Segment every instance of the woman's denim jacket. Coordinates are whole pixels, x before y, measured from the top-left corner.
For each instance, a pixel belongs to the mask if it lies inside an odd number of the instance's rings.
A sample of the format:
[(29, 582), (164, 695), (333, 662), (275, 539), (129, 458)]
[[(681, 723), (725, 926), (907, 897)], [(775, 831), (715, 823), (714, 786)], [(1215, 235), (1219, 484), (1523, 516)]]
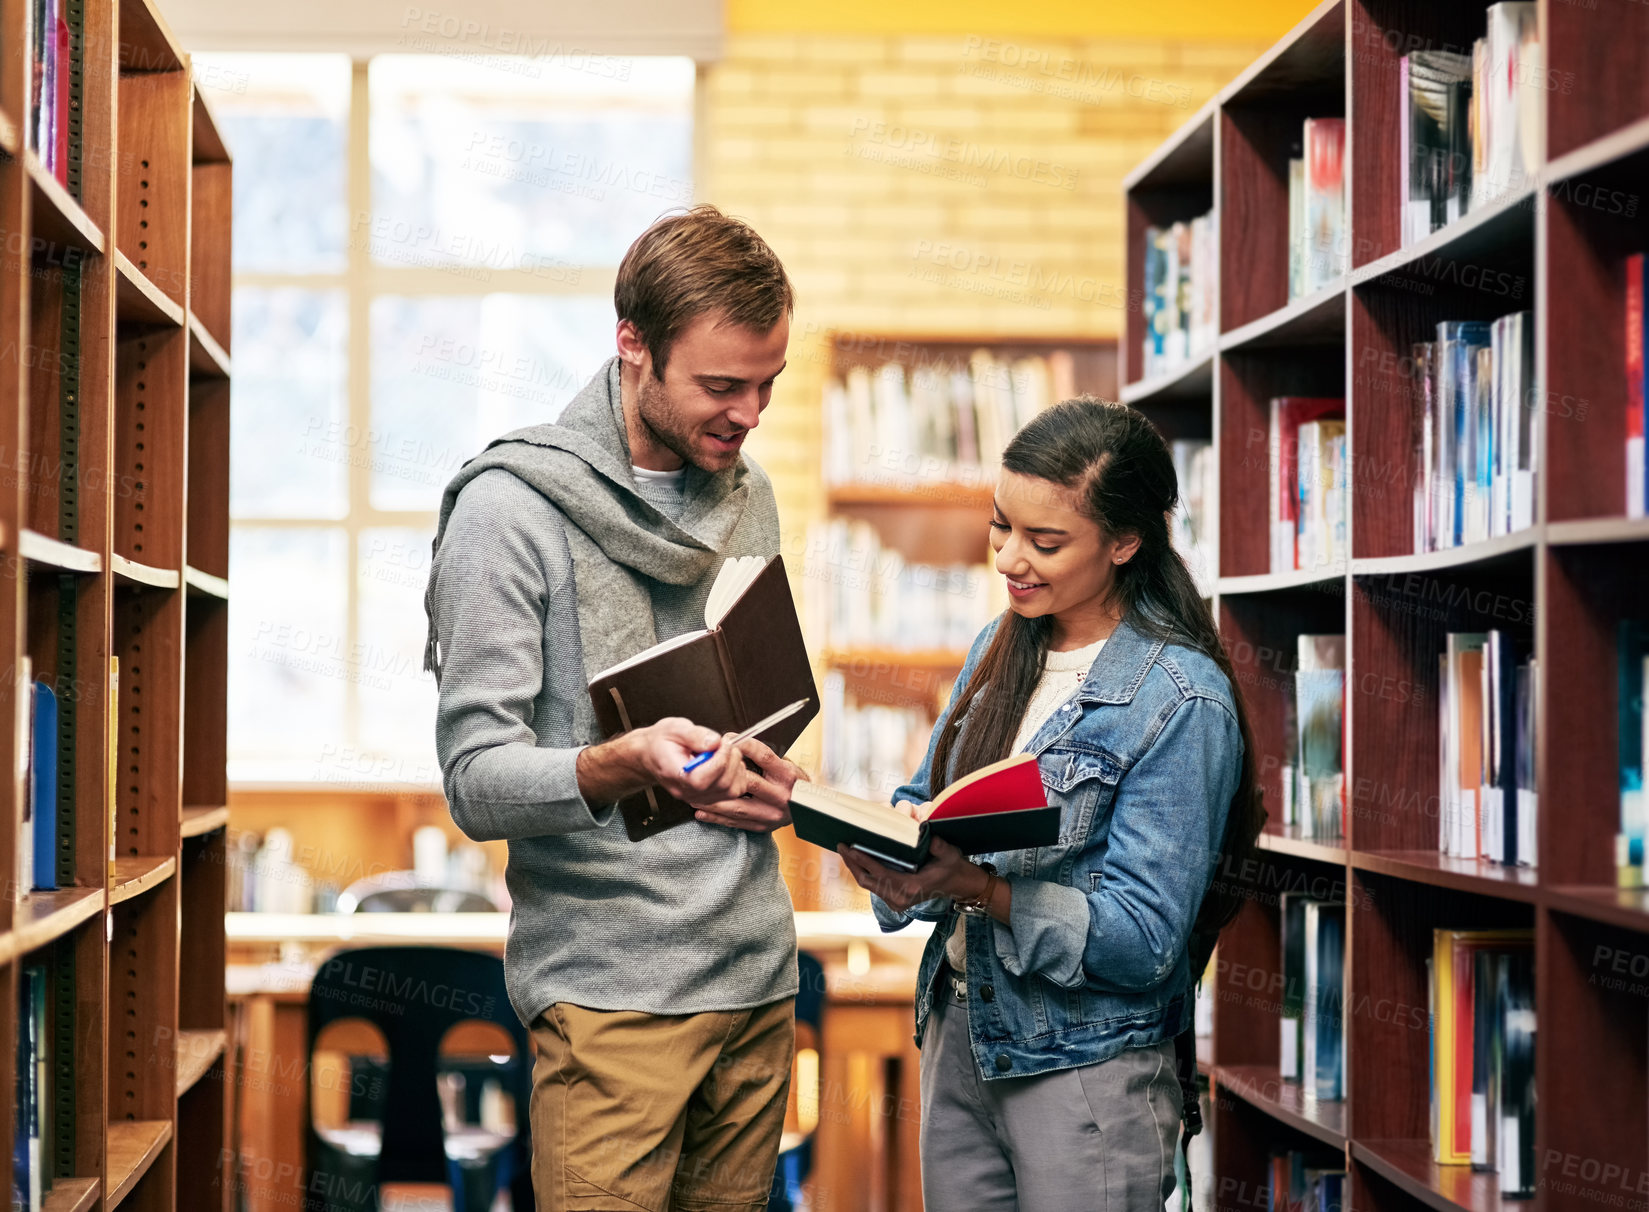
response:
[[(1213, 660), (1200, 652), (1146, 637), (1124, 621), (1105, 644), (1080, 688), (1038, 729), (1026, 751), (1036, 755), (1049, 800), (1062, 811), (1058, 845), (982, 855), (1012, 887), (1010, 924), (970, 914), (966, 920), (968, 1019), (974, 1057), (984, 1079), (1022, 1076), (1099, 1062), (1128, 1049), (1170, 1040), (1191, 1023), (1194, 986), (1187, 951), (1190, 930), (1213, 874), (1230, 802), (1237, 786), (1242, 748), (1230, 685)], [(919, 919), (937, 922), (921, 960), (916, 998), (916, 1043), (921, 1043), (956, 911), (948, 899), (929, 900), (901, 914), (873, 897), (876, 916), (887, 932)], [(931, 798), (934, 745), (997, 626), (997, 619), (976, 638), (920, 769), (892, 798), (917, 804)]]

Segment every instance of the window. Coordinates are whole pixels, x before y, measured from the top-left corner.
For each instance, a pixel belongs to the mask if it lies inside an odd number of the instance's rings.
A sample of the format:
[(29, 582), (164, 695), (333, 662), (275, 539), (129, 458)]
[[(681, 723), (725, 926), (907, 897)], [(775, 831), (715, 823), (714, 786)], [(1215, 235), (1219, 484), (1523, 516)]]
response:
[(613, 350), (612, 282), (618, 261), (637, 233), (662, 212), (691, 203), (694, 67), (690, 59), (530, 58), (387, 55), (363, 63), (332, 55), (195, 55), (195, 62), (236, 161), (229, 776), (236, 783), (434, 784), (440, 779), (433, 744), (435, 683), (422, 669), (425, 581), (441, 489), (465, 460), (502, 432), (552, 419)]

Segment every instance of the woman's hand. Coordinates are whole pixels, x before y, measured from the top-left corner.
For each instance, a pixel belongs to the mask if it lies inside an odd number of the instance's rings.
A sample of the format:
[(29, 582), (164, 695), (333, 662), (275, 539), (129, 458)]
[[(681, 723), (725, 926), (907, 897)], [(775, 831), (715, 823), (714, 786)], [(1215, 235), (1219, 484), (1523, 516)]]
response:
[(983, 894), (988, 882), (985, 872), (944, 839), (934, 836), (931, 840), (928, 861), (915, 872), (905, 872), (887, 867), (859, 850), (846, 845), (839, 846), (838, 851), (858, 884), (900, 913), (919, 903), (941, 897), (973, 899)]

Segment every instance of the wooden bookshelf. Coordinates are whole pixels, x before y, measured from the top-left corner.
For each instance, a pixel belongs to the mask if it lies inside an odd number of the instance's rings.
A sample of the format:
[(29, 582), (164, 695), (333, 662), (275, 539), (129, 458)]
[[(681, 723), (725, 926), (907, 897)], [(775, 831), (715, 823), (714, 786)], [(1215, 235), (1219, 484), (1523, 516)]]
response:
[[(0, 500), (0, 534), (18, 569), (0, 598), (0, 626), (15, 670), (25, 656), (59, 696), (57, 889), (0, 897), (0, 1089), (13, 1090), (23, 969), (41, 965), (48, 985), (47, 1196), (49, 1212), (190, 1208), (227, 1212), (230, 1186), (219, 1173), (226, 1147), (224, 946), (224, 718), (227, 639), (230, 162), (222, 140), (196, 95), (189, 62), (149, 0), (98, 0), (70, 10), (75, 113), (66, 184), (50, 174), (12, 119), (0, 123), (0, 228), (19, 234), (0, 263), (1, 409), (5, 447), (24, 453)], [(0, 116), (27, 112), (27, 53), (0, 63)], [(0, 869), (16, 872), (22, 809), (14, 781), (1, 794), (12, 824), (0, 832)], [(25, 47), (23, 5), (0, 6), (7, 41)], [(18, 764), (16, 729), (0, 727), (0, 762)], [(29, 709), (12, 679), (0, 688), (9, 716)], [(0, 1133), (14, 1134), (16, 1104), (0, 1099)], [(119, 658), (118, 699), (110, 696), (110, 657)], [(0, 1183), (11, 1184), (12, 1150), (5, 1149)]]
[[(1145, 402), (1194, 384), (1219, 451), (1220, 483), (1217, 612), (1248, 705), (1271, 824), (1260, 840), (1260, 891), (1221, 940), (1214, 986), (1214, 1190), (1264, 1191), (1270, 1152), (1325, 1143), (1346, 1151), (1349, 1207), (1378, 1209), (1590, 1209), (1617, 1198), (1603, 1173), (1649, 1173), (1649, 1003), (1641, 976), (1617, 980), (1610, 957), (1649, 954), (1649, 890), (1613, 888), (1618, 815), (1615, 626), (1649, 612), (1649, 522), (1624, 518), (1624, 257), (1649, 248), (1649, 84), (1637, 61), (1649, 29), (1649, 7), (1624, 0), (1539, 4), (1548, 84), (1537, 92), (1547, 134), (1544, 165), (1528, 187), (1402, 249), (1398, 209), (1398, 58), (1417, 46), (1468, 50), (1484, 24), (1486, 4), (1427, 5), (1401, 0), (1326, 0), (1126, 179), (1127, 282), (1143, 288), (1144, 228), (1218, 210), (1220, 348), (1203, 364), (1142, 381), (1143, 316), (1125, 321), (1123, 398)], [(1491, 319), (1523, 309), (1535, 313), (1537, 520), (1529, 530), (1448, 551), (1412, 554), (1408, 350), (1442, 319)], [(1495, 1176), (1431, 1162), (1425, 961), (1434, 927), (1533, 927), (1537, 951), (1536, 1155), (1540, 1185), (1533, 1203), (1500, 1199)], [(1438, 853), (1437, 655), (1449, 630), (1509, 630), (1538, 655), (1539, 866), (1512, 868)], [(1277, 1005), (1251, 993), (1281, 979), (1275, 890), (1315, 886), (1347, 903), (1347, 1099), (1332, 1111), (1268, 1081), (1278, 1065)], [(1351, 466), (1349, 567), (1271, 574), (1266, 536), (1268, 400), (1280, 394), (1345, 395)], [(1346, 748), (1348, 838), (1312, 841), (1280, 826), (1282, 706), (1298, 634), (1344, 631), (1349, 653)], [(1347, 118), (1348, 219), (1342, 277), (1305, 299), (1286, 299), (1286, 142), (1306, 116)]]

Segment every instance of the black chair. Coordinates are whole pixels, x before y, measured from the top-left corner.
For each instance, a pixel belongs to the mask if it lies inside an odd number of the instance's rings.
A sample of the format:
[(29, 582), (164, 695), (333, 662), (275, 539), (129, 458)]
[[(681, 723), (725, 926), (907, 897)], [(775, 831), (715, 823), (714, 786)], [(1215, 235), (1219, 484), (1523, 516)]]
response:
[[(817, 1129), (816, 1125), (792, 1140), (787, 1132), (777, 1164), (766, 1212), (792, 1212), (797, 1206), (804, 1206), (804, 1185), (812, 1170), (814, 1137)], [(801, 951), (798, 955), (799, 985), (794, 1012), (799, 1030), (804, 1024), (812, 1029), (814, 1049), (820, 1052), (819, 1080), (822, 1084), (823, 1013), (825, 998), (825, 975), (822, 963), (810, 954)], [(813, 1105), (819, 1106), (818, 1091), (813, 1091)]]
[[(310, 989), (306, 1053), (312, 1067), (316, 1042), (328, 1023), (358, 1017), (376, 1026), (387, 1042), (388, 1064), (379, 1089), (359, 1079), (372, 1068), (350, 1068), (351, 1118), (369, 1109), (375, 1121), (339, 1129), (318, 1129), (306, 1108), (306, 1192), (312, 1212), (375, 1212), (383, 1183), (445, 1183), (453, 1189), (454, 1212), (488, 1212), (500, 1186), (509, 1185), (516, 1210), (531, 1210), (529, 1107), (533, 1053), (530, 1037), (507, 1000), (502, 961), (493, 955), (449, 947), (361, 947), (336, 953), (321, 963)], [(446, 1069), (463, 1072), (463, 1064), (442, 1064), (439, 1055), (441, 1040), (453, 1025), (474, 1020), (498, 1024), (514, 1044), (514, 1059), (494, 1068), (514, 1106), (516, 1130), (512, 1139), (478, 1132), (451, 1137), (444, 1128), (437, 1076)]]

